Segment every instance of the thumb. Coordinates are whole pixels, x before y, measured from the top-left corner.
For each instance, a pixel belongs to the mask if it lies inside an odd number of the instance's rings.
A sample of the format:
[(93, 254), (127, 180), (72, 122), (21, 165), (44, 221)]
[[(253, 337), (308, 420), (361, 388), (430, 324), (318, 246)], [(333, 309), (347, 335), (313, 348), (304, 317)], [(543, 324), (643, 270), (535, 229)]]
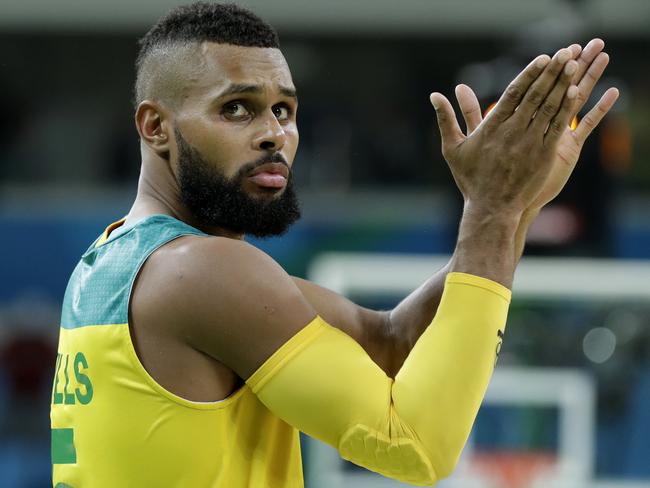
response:
[(467, 134), (468, 136), (479, 126), (482, 121), (482, 114), (479, 102), (477, 97), (473, 90), (468, 85), (461, 84), (456, 87), (455, 91), (457, 100), (467, 126)]
[(447, 98), (438, 92), (434, 92), (430, 96), (431, 103), (436, 110), (437, 120), (442, 140), (443, 150), (453, 148), (457, 146), (464, 140), (464, 136), (458, 123), (455, 113), (451, 104)]

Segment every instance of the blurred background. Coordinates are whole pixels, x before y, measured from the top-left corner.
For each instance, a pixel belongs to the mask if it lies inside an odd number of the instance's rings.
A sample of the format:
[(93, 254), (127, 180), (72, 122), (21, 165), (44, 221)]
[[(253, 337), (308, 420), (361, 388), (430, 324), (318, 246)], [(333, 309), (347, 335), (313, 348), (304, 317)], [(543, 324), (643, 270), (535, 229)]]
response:
[[(621, 98), (588, 142), (574, 176), (558, 199), (543, 211), (531, 232), (513, 303), (494, 388), (480, 414), (467, 455), (455, 486), (525, 487), (534, 471), (547, 471), (539, 486), (572, 486), (650, 487), (650, 100), (650, 3), (646, 0), (437, 0), (370, 0), (314, 2), (303, 0), (250, 0), (243, 3), (277, 27), (300, 96), (299, 125), (302, 143), (293, 169), (305, 216), (284, 238), (253, 241), (295, 275), (310, 277), (369, 306), (390, 307), (438, 266), (452, 250), (462, 202), (440, 153), (440, 141), (428, 95), (434, 89), (450, 96), (459, 81), (474, 87), (484, 107), (495, 101), (512, 77), (539, 53), (553, 54), (560, 47), (602, 36), (612, 62), (594, 93), (595, 100), (611, 85), (620, 88)], [(181, 3), (172, 0), (96, 1), (0, 0), (0, 437), (0, 485), (9, 488), (43, 487), (50, 485), (49, 410), (61, 302), (67, 279), (81, 253), (109, 224), (126, 214), (135, 195), (139, 166), (139, 142), (133, 125), (132, 90), (137, 41), (166, 10)], [(322, 446), (305, 439), (306, 486), (398, 486), (340, 461)]]

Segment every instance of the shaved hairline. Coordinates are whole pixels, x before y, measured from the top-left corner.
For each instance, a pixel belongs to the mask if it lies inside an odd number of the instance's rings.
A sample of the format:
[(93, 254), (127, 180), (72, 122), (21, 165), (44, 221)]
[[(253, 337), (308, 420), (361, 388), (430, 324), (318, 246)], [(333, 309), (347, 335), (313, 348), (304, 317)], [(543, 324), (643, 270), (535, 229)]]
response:
[(191, 80), (198, 78), (205, 65), (205, 59), (200, 53), (203, 42), (197, 41), (174, 41), (158, 45), (149, 52), (141, 63), (136, 82), (135, 104), (136, 108), (143, 100), (150, 100), (159, 102), (171, 108), (178, 108), (185, 96)]

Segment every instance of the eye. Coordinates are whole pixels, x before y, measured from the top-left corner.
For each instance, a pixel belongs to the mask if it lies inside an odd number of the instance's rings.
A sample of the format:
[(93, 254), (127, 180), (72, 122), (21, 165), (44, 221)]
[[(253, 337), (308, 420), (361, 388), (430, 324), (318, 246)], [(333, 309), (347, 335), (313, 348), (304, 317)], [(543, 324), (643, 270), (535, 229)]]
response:
[(242, 119), (247, 117), (251, 114), (243, 103), (238, 101), (234, 101), (227, 104), (223, 106), (222, 113), (227, 117), (233, 119)]
[(283, 105), (277, 105), (273, 107), (273, 112), (277, 119), (280, 121), (288, 120), (289, 119), (291, 114), (291, 110), (287, 106)]

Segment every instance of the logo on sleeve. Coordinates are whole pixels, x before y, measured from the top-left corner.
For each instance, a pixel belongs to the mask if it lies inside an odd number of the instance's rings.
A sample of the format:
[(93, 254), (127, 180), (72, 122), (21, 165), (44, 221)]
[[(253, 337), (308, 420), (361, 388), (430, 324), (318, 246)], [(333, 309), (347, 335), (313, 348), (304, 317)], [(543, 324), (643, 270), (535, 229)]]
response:
[(504, 334), (502, 330), (498, 329), (497, 332), (498, 340), (495, 351), (495, 361), (494, 366), (496, 367), (497, 362), (500, 354), (503, 341)]

